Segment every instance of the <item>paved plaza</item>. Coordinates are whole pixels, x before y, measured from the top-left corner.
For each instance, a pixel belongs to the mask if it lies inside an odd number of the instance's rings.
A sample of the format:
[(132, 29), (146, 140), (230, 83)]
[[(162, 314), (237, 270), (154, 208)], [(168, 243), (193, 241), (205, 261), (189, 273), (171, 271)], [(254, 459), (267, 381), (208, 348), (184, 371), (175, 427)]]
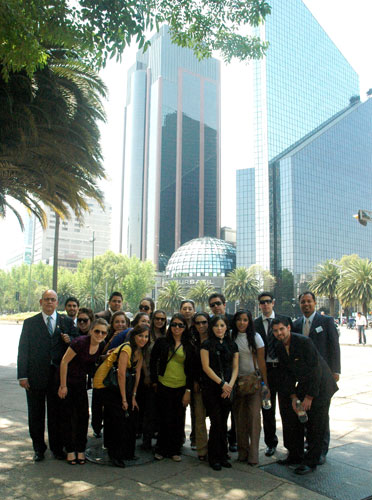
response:
[[(196, 454), (188, 446), (189, 440), (184, 447), (182, 463), (175, 463), (170, 460), (155, 463), (151, 456), (139, 451), (140, 462), (146, 462), (123, 469), (89, 463), (84, 466), (70, 466), (66, 463), (53, 459), (48, 452), (44, 461), (36, 464), (32, 461), (33, 451), (28, 433), (26, 399), (23, 390), (17, 385), (15, 364), (20, 326), (0, 324), (0, 339), (5, 348), (0, 355), (0, 500), (27, 499), (81, 499), (86, 498), (90, 500), (141, 499), (151, 500), (194, 499), (206, 500), (210, 499), (319, 500), (329, 498), (336, 500), (362, 500), (372, 496), (372, 331), (367, 329), (367, 346), (355, 346), (356, 332), (343, 328), (341, 333), (342, 355), (342, 377), (339, 384), (340, 389), (332, 400), (331, 411), (331, 447), (326, 464), (318, 468), (315, 473), (304, 477), (296, 477), (290, 469), (275, 464), (276, 459), (285, 456), (285, 449), (279, 445), (275, 457), (268, 458), (264, 456), (265, 445), (261, 437), (260, 456), (260, 467), (256, 468), (236, 462), (237, 454), (232, 454), (233, 468), (215, 472), (205, 464), (198, 461)], [(99, 442), (90, 436), (88, 446), (99, 446)], [(282, 443), (281, 430), (278, 439)]]

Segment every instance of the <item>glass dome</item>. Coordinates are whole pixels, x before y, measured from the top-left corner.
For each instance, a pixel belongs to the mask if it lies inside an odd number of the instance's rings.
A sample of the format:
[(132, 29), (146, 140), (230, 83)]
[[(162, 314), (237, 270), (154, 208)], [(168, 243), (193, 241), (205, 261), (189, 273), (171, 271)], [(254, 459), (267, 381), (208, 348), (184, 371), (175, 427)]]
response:
[(166, 275), (171, 278), (175, 277), (192, 276), (225, 276), (236, 268), (236, 250), (234, 246), (226, 241), (210, 237), (203, 237), (191, 240), (179, 247), (177, 251), (173, 253), (166, 267)]

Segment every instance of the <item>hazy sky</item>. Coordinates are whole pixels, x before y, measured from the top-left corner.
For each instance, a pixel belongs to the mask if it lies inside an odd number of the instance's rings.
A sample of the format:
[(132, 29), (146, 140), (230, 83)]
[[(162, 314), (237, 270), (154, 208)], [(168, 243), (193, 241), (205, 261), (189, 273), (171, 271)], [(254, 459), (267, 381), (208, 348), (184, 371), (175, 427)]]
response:
[[(222, 225), (235, 227), (235, 170), (249, 166), (252, 143), (250, 128), (251, 91), (250, 74), (250, 67), (243, 63), (234, 63), (223, 67), (221, 72), (222, 98), (221, 120), (222, 200)], [(372, 68), (371, 59), (372, 37), (371, 23), (372, 15), (372, 0), (304, 0), (304, 2), (358, 74), (360, 78), (361, 97), (364, 101), (365, 92), (372, 86)], [(105, 166), (109, 179), (103, 187), (113, 207), (112, 234), (112, 249), (118, 252), (118, 236), (120, 189), (122, 154), (123, 114), (126, 92), (126, 74), (128, 69), (134, 62), (136, 50), (134, 46), (126, 51), (121, 64), (110, 62), (101, 75), (109, 89), (109, 99), (106, 104), (107, 124), (101, 128), (103, 150)], [(9, 214), (5, 220), (0, 220), (0, 229), (2, 240), (8, 242), (0, 247), (0, 268), (4, 267), (6, 260), (19, 252), (23, 244), (23, 234), (20, 230), (15, 217)], [(371, 207), (360, 207), (367, 209), (372, 209), (372, 200)]]

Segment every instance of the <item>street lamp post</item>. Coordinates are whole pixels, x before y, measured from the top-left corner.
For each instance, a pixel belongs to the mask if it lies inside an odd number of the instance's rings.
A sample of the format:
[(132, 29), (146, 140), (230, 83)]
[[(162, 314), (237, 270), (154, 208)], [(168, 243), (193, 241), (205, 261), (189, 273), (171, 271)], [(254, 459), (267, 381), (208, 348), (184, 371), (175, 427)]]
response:
[(92, 241), (91, 239), (92, 245), (92, 267), (91, 286), (91, 308), (93, 312), (94, 310), (94, 249), (95, 235), (95, 231), (93, 231), (92, 236)]

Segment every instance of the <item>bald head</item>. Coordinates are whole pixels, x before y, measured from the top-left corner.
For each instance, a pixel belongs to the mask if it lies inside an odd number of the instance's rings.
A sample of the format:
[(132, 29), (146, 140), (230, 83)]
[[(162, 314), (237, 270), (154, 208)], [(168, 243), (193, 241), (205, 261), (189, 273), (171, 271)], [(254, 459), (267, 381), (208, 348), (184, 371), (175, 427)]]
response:
[(57, 293), (53, 290), (48, 290), (44, 291), (41, 298), (39, 302), (43, 312), (49, 316), (52, 315), (57, 308), (58, 304), (58, 298)]

